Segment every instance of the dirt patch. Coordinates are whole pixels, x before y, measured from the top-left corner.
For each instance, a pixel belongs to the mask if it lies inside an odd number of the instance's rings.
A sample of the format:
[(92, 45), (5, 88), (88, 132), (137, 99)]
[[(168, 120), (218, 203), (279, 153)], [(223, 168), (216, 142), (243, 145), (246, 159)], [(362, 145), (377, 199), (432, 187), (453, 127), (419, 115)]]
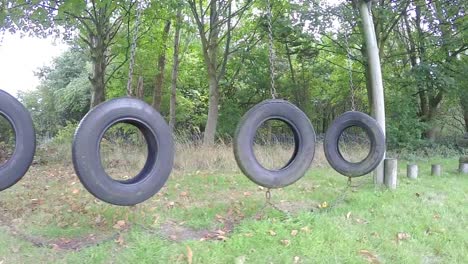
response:
[(198, 230), (193, 229), (189, 227), (184, 226), (172, 221), (168, 221), (160, 226), (160, 234), (164, 237), (170, 240), (178, 242), (188, 240), (200, 240), (209, 237), (213, 236), (212, 231), (206, 229)]
[(244, 217), (244, 216), (239, 210), (235, 209), (229, 209), (225, 215), (215, 215), (215, 221), (222, 224), (222, 228), (212, 229), (194, 229), (183, 225), (183, 224), (172, 221), (168, 221), (161, 225), (158, 233), (165, 238), (170, 239), (168, 240), (179, 242), (189, 240), (199, 240), (203, 241), (208, 240), (226, 240), (235, 227)]
[(55, 250), (70, 250), (77, 251), (89, 247), (94, 246), (110, 241), (114, 241), (119, 237), (119, 233), (117, 232), (113, 234), (90, 234), (86, 236), (77, 237), (71, 238), (55, 238), (53, 239), (40, 236), (25, 234), (13, 227), (5, 227), (10, 235), (30, 243), (37, 247), (42, 247), (51, 248)]
[(276, 207), (282, 211), (286, 212), (290, 214), (297, 214), (301, 212), (311, 212), (319, 208), (320, 208), (320, 202), (314, 201), (282, 201), (279, 203), (275, 204)]

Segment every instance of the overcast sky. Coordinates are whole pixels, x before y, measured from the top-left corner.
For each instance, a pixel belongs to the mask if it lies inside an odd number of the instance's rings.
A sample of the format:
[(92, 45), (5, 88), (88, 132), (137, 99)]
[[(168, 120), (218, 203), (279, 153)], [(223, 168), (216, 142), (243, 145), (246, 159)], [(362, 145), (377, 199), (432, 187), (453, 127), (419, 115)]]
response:
[(22, 38), (18, 35), (5, 34), (0, 43), (0, 89), (4, 90), (16, 97), (18, 90), (31, 90), (35, 88), (39, 82), (34, 73), (39, 67), (50, 64), (53, 58), (58, 56), (68, 48), (64, 43), (54, 43), (53, 39), (43, 39), (27, 37)]

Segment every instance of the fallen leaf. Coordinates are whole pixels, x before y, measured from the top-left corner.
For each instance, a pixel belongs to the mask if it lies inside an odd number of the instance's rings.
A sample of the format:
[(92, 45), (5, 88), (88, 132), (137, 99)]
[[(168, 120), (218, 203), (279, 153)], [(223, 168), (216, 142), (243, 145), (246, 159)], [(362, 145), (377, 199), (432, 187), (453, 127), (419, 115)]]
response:
[(12, 252), (14, 253), (18, 253), (20, 250), (20, 246), (13, 246), (11, 249)]
[(188, 196), (188, 193), (184, 191), (180, 193), (180, 196), (184, 197)]
[(361, 224), (368, 224), (368, 221), (364, 219), (356, 218), (355, 221), (356, 223)]
[(81, 191), (78, 189), (73, 189), (72, 192), (73, 194), (77, 194)]
[(409, 240), (407, 239), (411, 238), (410, 234), (402, 232), (398, 232), (400, 233), (397, 233), (397, 242), (398, 242), (405, 240)]
[(217, 220), (222, 219), (223, 219), (225, 218), (221, 215), (217, 214), (215, 215), (216, 219), (219, 219)]
[(323, 209), (328, 207), (328, 204), (325, 200), (323, 203), (319, 204), (319, 208)]
[(246, 261), (246, 256), (240, 256), (235, 259), (235, 264), (244, 264)]
[(294, 262), (292, 263), (296, 264), (299, 263), (300, 259), (300, 257), (296, 256), (294, 258)]
[(112, 227), (115, 229), (119, 229), (119, 230), (123, 228), (124, 226), (125, 228), (126, 222), (124, 220), (121, 220), (117, 221), (115, 225)]
[(298, 234), (298, 230), (292, 230), (291, 232), (291, 236), (296, 236)]
[(243, 193), (245, 197), (246, 196), (247, 197), (252, 195), (252, 193), (250, 192), (245, 192)]
[(122, 234), (118, 235), (120, 236), (114, 241), (121, 246), (123, 246), (125, 243), (125, 241)]
[(302, 227), (301, 230), (302, 231), (306, 233), (309, 233), (310, 231), (309, 227), (307, 225), (306, 227)]
[(366, 259), (369, 263), (376, 264), (380, 264), (380, 262), (376, 256), (374, 254), (367, 250), (360, 250), (359, 253), (361, 255), (364, 257), (366, 257)]
[(346, 219), (349, 219), (351, 215), (351, 212), (348, 212), (346, 215)]
[(51, 245), (53, 250), (58, 250), (56, 251), (61, 250), (60, 246), (56, 244), (53, 244)]
[(217, 239), (224, 241), (226, 241), (228, 238), (224, 236), (220, 235), (219, 236), (218, 234)]
[(288, 240), (284, 239), (286, 240), (281, 240), (281, 244), (282, 244), (287, 247), (288, 246), (289, 246), (291, 242), (289, 241), (291, 240)]
[(190, 247), (188, 246), (186, 246), (187, 250), (187, 260), (188, 264), (192, 264), (193, 260), (193, 253)]
[(274, 230), (269, 230), (269, 234), (272, 236), (276, 236), (276, 232), (272, 231)]

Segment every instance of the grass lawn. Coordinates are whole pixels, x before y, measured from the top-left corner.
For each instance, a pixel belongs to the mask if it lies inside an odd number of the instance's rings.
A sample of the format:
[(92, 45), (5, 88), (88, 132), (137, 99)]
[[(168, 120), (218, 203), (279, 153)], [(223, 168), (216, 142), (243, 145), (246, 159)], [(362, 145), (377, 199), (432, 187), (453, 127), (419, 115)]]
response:
[(272, 191), (272, 203), (285, 212), (278, 211), (271, 207), (261, 210), (265, 203), (265, 191), (238, 174), (215, 174), (201, 172), (172, 176), (164, 189), (149, 201), (131, 208), (111, 206), (98, 201), (85, 191), (69, 165), (35, 165), (20, 183), (0, 194), (0, 263), (382, 263), (468, 263), (468, 176), (457, 175), (457, 159), (437, 161), (443, 164), (443, 176), (430, 177), (430, 162), (420, 162), (420, 178), (413, 181), (406, 179), (406, 163), (400, 162), (398, 190), (393, 191), (374, 189), (370, 175), (353, 181), (358, 187), (346, 189), (346, 178), (327, 168), (313, 169), (297, 183), (286, 188)]

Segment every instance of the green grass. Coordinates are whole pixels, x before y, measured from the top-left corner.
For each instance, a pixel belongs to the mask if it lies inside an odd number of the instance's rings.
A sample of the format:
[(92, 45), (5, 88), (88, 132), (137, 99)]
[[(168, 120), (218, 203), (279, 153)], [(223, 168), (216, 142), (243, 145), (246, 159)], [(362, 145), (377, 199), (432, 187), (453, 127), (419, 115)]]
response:
[[(341, 195), (346, 188), (346, 178), (327, 168), (313, 169), (297, 183), (286, 188), (272, 191), (272, 202), (280, 208), (290, 212), (286, 215), (269, 207), (261, 213), (261, 220), (254, 217), (264, 205), (264, 191), (239, 174), (211, 174), (200, 172), (172, 177), (160, 193), (147, 202), (131, 208), (113, 206), (97, 201), (83, 189), (69, 166), (35, 166), (19, 184), (0, 194), (0, 263), (188, 263), (191, 254), (193, 263), (367, 263), (372, 259), (381, 263), (468, 263), (468, 177), (456, 174), (457, 160), (436, 160), (443, 165), (443, 176), (430, 177), (430, 162), (420, 162), (420, 178), (413, 181), (406, 178), (406, 163), (400, 162), (399, 185), (395, 191), (374, 188), (370, 176), (358, 179), (353, 183), (361, 186), (347, 190), (346, 195)], [(75, 250), (54, 248), (53, 243), (66, 239), (79, 242), (91, 234), (95, 235), (102, 243), (83, 243), (89, 245)], [(213, 233), (225, 227), (223, 220), (235, 221), (232, 232), (223, 235), (225, 240), (210, 239), (200, 242), (199, 230)], [(166, 228), (170, 222), (195, 239), (173, 239), (160, 229)], [(120, 220), (125, 221), (125, 227), (120, 230), (114, 226)], [(45, 246), (35, 246), (33, 241), (42, 241)], [(326, 208), (317, 208), (325, 202), (330, 205)], [(398, 234), (405, 237), (397, 240)]]

